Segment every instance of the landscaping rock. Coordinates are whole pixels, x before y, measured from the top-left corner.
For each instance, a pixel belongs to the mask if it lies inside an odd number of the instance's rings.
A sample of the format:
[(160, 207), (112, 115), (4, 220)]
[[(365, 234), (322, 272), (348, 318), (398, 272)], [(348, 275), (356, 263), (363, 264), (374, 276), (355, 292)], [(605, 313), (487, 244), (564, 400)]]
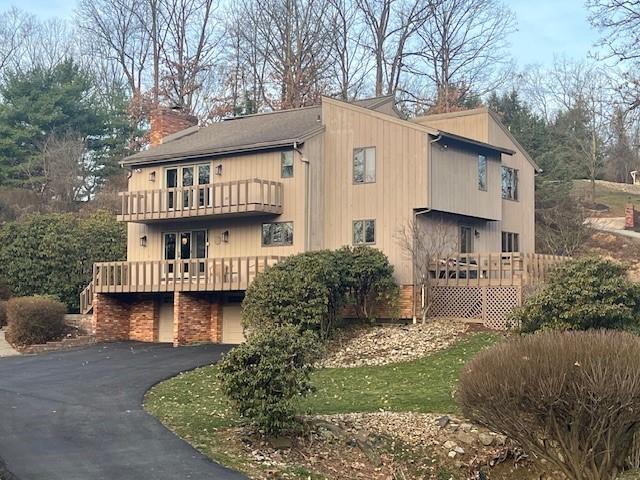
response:
[(481, 444), (485, 446), (490, 446), (494, 443), (495, 436), (489, 434), (483, 433), (479, 433), (478, 438)]
[(445, 442), (443, 446), (444, 448), (450, 450), (454, 449), (457, 445), (454, 441), (449, 440)]
[(437, 422), (439, 427), (441, 428), (445, 428), (449, 423), (450, 422), (450, 418), (447, 416), (443, 416), (439, 418)]
[(475, 436), (469, 433), (463, 432), (458, 432), (456, 436), (457, 439), (461, 442), (470, 445), (474, 444), (476, 440)]
[(467, 324), (453, 320), (435, 320), (424, 325), (420, 324), (406, 326), (392, 325), (353, 328), (345, 331), (330, 343), (327, 358), (320, 362), (319, 366), (328, 368), (339, 367), (355, 367), (367, 365), (382, 365), (416, 359), (433, 352), (447, 348), (467, 331)]

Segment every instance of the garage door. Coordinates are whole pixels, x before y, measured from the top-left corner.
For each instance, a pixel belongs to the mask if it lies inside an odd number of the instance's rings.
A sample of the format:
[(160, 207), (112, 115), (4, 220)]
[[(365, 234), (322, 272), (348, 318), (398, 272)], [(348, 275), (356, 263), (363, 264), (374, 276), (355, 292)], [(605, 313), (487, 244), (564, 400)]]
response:
[(223, 320), (222, 339), (222, 343), (235, 344), (243, 343), (245, 340), (241, 320), (241, 304), (230, 304), (228, 305), (223, 305)]

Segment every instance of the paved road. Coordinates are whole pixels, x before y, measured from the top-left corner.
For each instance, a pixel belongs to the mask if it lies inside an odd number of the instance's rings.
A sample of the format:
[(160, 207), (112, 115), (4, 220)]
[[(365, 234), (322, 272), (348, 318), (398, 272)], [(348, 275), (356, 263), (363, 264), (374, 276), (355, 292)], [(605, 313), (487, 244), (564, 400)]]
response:
[(166, 345), (126, 342), (122, 343), (95, 345), (85, 349), (34, 356), (0, 358), (0, 458), (5, 464), (7, 470), (20, 480), (170, 480), (194, 479), (238, 480), (246, 477), (210, 461), (166, 429), (142, 409), (143, 394), (152, 385), (179, 372), (215, 362), (228, 347), (212, 345), (176, 348)]

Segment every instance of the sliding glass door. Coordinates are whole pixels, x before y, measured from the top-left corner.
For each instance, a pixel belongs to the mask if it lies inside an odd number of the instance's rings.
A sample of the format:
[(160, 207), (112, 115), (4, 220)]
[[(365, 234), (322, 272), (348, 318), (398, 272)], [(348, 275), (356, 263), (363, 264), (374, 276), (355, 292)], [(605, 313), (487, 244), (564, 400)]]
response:
[(211, 185), (210, 164), (200, 164), (178, 167), (170, 167), (165, 169), (165, 188), (167, 189), (166, 200), (168, 210), (179, 209), (201, 208), (210, 206), (211, 198)]
[(165, 274), (172, 275), (176, 273), (187, 276), (190, 272), (190, 268), (196, 265), (198, 269), (190, 274), (204, 273), (206, 268), (205, 261), (207, 254), (207, 230), (193, 230), (195, 231), (167, 232), (163, 234), (164, 252), (164, 259), (171, 261), (166, 264)]

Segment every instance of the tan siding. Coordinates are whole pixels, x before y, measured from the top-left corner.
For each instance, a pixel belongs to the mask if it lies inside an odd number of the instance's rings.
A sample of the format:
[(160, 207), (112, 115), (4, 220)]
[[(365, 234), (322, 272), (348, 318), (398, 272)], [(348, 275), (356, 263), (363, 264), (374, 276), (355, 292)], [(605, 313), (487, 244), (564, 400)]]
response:
[(506, 231), (520, 233), (520, 245), (523, 252), (531, 253), (535, 251), (535, 170), (520, 148), (491, 116), (485, 109), (480, 109), (471, 114), (446, 114), (421, 117), (413, 120), (417, 123), (471, 138), (484, 142), (517, 151), (513, 156), (502, 154), (502, 164), (519, 169), (519, 201), (501, 200), (502, 221), (497, 227), (498, 231)]
[[(303, 251), (305, 243), (305, 198), (304, 165), (298, 152), (294, 157), (294, 178), (281, 178), (280, 151), (254, 154), (213, 159), (209, 162), (197, 162), (197, 164), (210, 163), (213, 182), (219, 182), (255, 178), (279, 181), (283, 183), (283, 214), (276, 216), (251, 216), (243, 218), (226, 218), (207, 220), (156, 223), (150, 224), (129, 224), (128, 260), (162, 259), (162, 233), (169, 231), (194, 230), (204, 228), (209, 231), (209, 245), (208, 254), (210, 258), (228, 256), (285, 255)], [(261, 245), (261, 223), (271, 221), (283, 222), (291, 220), (294, 224), (294, 244), (290, 246), (279, 246), (265, 247)], [(129, 190), (158, 189), (164, 187), (164, 170), (176, 163), (134, 170), (129, 181)], [(220, 235), (225, 230), (229, 230), (229, 243), (220, 243)], [(139, 238), (147, 232), (147, 246), (141, 248)], [(222, 175), (215, 175), (215, 166), (222, 164)], [(149, 181), (151, 171), (156, 171), (156, 182)], [(189, 161), (179, 165), (192, 165)]]
[[(323, 121), (326, 127), (325, 148), (325, 176), (324, 221), (325, 225), (324, 244), (325, 248), (335, 248), (352, 243), (352, 221), (360, 219), (376, 219), (376, 247), (381, 249), (395, 266), (397, 279), (403, 284), (412, 281), (410, 264), (399, 246), (398, 233), (411, 218), (413, 209), (427, 207), (427, 150), (428, 136), (425, 129), (382, 115), (335, 101), (325, 99), (323, 103)], [(353, 184), (352, 174), (353, 148), (376, 146), (376, 182), (371, 184)]]
[(431, 209), (494, 220), (500, 220), (501, 212), (500, 163), (497, 156), (487, 156), (487, 191), (478, 190), (478, 152), (456, 146), (443, 140), (432, 145), (432, 162), (431, 183), (432, 193)]
[(313, 250), (322, 249), (324, 244), (324, 196), (325, 180), (324, 171), (325, 167), (324, 156), (324, 134), (319, 134), (306, 141), (303, 147), (304, 158), (308, 161), (309, 177), (309, 240), (308, 249)]
[(441, 117), (437, 115), (421, 117), (414, 119), (416, 123), (459, 135), (479, 141), (487, 142), (488, 134), (488, 116), (485, 112), (455, 117)]
[(503, 231), (515, 232), (520, 234), (520, 247), (521, 251), (529, 253), (535, 252), (535, 173), (533, 167), (508, 136), (495, 122), (490, 122), (489, 141), (496, 145), (517, 150), (514, 156), (503, 155), (503, 164), (519, 170), (519, 201), (502, 200), (502, 209), (503, 215), (501, 227)]

